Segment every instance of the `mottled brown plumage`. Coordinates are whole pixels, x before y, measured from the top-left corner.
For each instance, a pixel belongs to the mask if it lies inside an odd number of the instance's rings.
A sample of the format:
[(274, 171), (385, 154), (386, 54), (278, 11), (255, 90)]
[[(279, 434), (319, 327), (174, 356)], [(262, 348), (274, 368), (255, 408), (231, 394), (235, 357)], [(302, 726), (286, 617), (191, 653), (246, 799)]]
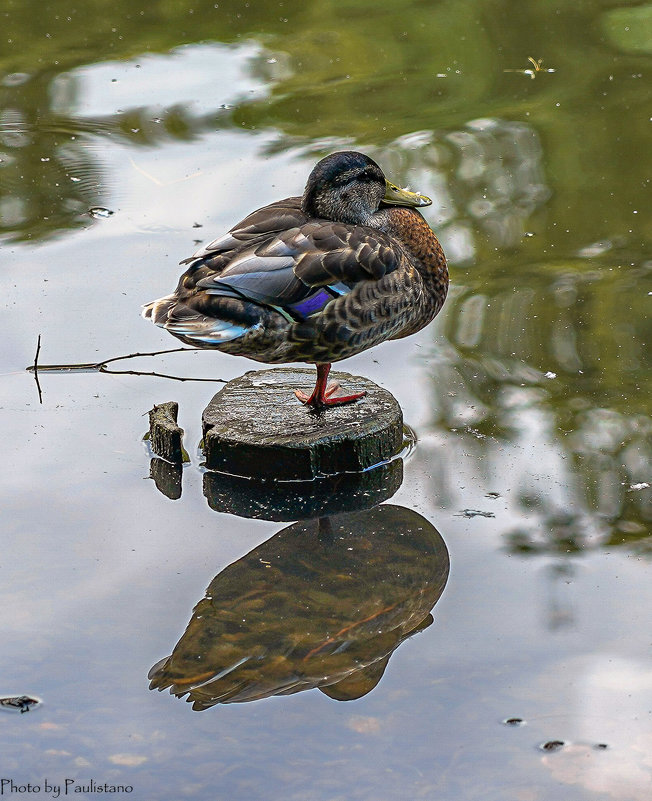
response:
[(415, 207), (430, 204), (428, 199), (389, 184), (377, 164), (366, 156), (350, 151), (327, 156), (312, 170), (303, 196), (284, 199), (253, 212), (224, 236), (208, 244), (182, 263), (190, 264), (173, 294), (147, 305), (142, 314), (190, 345), (212, 348), (266, 363), (309, 362), (318, 366), (318, 382), (311, 397), (298, 393), (300, 400), (316, 408), (354, 400), (358, 397), (338, 394), (338, 387), (325, 388), (330, 364), (356, 354), (386, 340), (400, 338), (420, 330), (434, 318), (445, 300), (448, 284), (446, 261), (439, 241)]

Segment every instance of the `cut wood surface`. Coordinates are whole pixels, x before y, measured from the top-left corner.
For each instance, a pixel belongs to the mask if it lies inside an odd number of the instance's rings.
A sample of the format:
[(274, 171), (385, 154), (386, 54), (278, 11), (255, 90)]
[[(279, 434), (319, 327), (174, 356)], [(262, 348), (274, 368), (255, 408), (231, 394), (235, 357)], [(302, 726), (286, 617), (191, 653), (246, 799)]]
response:
[(401, 451), (403, 440), (403, 421), (400, 406), (391, 394), (368, 379), (343, 373), (332, 373), (331, 378), (340, 382), (347, 394), (366, 391), (365, 397), (353, 403), (331, 407), (317, 413), (300, 403), (294, 395), (296, 388), (309, 393), (315, 381), (315, 371), (310, 369), (279, 368), (250, 372), (231, 381), (214, 396), (202, 415), (204, 449), (208, 469), (245, 477), (300, 481), (346, 472), (359, 472), (393, 457)]

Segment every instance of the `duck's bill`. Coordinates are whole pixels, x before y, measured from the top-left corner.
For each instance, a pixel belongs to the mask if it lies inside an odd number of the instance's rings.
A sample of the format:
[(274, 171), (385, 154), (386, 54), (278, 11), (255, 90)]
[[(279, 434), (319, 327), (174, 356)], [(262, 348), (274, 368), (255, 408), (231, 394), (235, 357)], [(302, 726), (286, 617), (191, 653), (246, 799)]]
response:
[(402, 189), (386, 180), (386, 192), (382, 202), (389, 205), (395, 205), (415, 207), (420, 207), (427, 206), (432, 204), (432, 200), (426, 196), (419, 193), (412, 192), (406, 189)]

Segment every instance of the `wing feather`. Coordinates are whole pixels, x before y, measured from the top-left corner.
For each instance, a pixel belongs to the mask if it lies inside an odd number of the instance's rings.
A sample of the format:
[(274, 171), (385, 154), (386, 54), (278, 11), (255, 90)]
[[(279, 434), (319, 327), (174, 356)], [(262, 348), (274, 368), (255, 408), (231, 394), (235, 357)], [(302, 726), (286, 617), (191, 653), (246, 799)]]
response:
[(188, 264), (197, 260), (234, 250), (253, 240), (257, 240), (266, 234), (270, 234), (303, 225), (308, 220), (307, 215), (300, 209), (301, 197), (292, 197), (268, 205), (251, 213), (222, 236), (203, 246), (191, 256), (181, 261), (180, 264)]

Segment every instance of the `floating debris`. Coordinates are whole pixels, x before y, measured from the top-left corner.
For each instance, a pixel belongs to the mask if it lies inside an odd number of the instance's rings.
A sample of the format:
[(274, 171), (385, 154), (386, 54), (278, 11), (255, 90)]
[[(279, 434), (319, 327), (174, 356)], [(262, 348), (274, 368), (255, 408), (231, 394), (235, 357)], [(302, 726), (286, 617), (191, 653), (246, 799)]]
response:
[(495, 518), (495, 514), (492, 512), (470, 509), (464, 509), (459, 513), (454, 516), (462, 516), (470, 519), (476, 517)]
[(639, 482), (641, 483), (637, 483), (630, 485), (629, 490), (630, 491), (638, 491), (649, 488), (650, 487), (650, 483), (646, 482)]
[(42, 703), (41, 699), (32, 696), (22, 695), (20, 696), (4, 696), (0, 697), (0, 707), (9, 711), (18, 711), (22, 714)]
[(594, 749), (599, 750), (605, 750), (609, 748), (608, 744), (604, 743), (598, 743), (594, 745)]
[(107, 218), (113, 215), (115, 213), (111, 210), (103, 207), (91, 207), (88, 212), (91, 217), (96, 218)]
[(485, 498), (496, 499), (500, 497), (501, 497), (500, 493), (496, 492), (490, 492), (485, 494)]
[(558, 751), (566, 745), (566, 742), (559, 740), (551, 740), (543, 743), (539, 746), (540, 749), (546, 751), (551, 752)]
[(524, 719), (517, 717), (513, 717), (511, 718), (507, 718), (501, 722), (505, 725), (515, 727), (522, 726), (526, 725), (526, 721)]
[(538, 59), (536, 60), (532, 57), (528, 57), (528, 61), (532, 64), (532, 68), (520, 69), (504, 69), (503, 72), (517, 73), (527, 75), (529, 75), (531, 79), (535, 79), (537, 73), (541, 72), (548, 73), (553, 73), (557, 70), (553, 68), (542, 68), (543, 59)]
[(553, 372), (549, 371), (545, 373), (544, 377), (549, 379), (553, 379), (557, 377), (557, 374)]

